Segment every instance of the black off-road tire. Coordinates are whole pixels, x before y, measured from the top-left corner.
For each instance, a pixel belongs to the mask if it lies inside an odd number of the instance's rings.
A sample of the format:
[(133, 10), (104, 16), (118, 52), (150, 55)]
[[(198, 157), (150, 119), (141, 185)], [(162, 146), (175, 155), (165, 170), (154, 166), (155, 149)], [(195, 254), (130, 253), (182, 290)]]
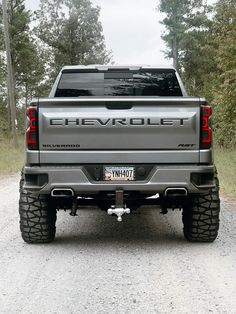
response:
[(56, 221), (56, 208), (48, 195), (41, 195), (33, 194), (28, 192), (23, 189), (23, 180), (21, 180), (20, 187), (19, 213), (20, 215), (20, 228), (22, 237), (25, 242), (30, 243), (48, 243), (53, 241), (55, 237), (56, 229), (55, 225)]
[(190, 197), (189, 204), (183, 207), (183, 215), (184, 235), (187, 240), (191, 242), (213, 242), (216, 238), (218, 234), (219, 226), (220, 203), (219, 192), (219, 185), (218, 181), (217, 174), (215, 174), (216, 187), (211, 190), (211, 192)]

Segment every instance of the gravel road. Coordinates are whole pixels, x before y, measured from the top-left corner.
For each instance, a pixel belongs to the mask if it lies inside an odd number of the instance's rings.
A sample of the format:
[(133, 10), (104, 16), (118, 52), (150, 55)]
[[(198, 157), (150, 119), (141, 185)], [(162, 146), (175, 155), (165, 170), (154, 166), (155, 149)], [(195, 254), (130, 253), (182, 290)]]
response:
[(236, 204), (225, 199), (222, 200), (221, 227), (218, 239), (212, 244), (192, 244), (185, 241), (182, 234), (181, 216), (179, 212), (172, 212), (165, 216), (160, 216), (157, 210), (149, 208), (140, 210), (136, 214), (125, 216), (123, 223), (117, 223), (114, 218), (99, 210), (81, 210), (78, 217), (74, 218), (63, 212), (58, 212), (57, 234), (56, 241), (46, 245), (27, 245), (21, 240), (18, 224), (18, 174), (0, 181), (0, 294), (0, 313), (90, 313), (191, 313), (236, 313)]

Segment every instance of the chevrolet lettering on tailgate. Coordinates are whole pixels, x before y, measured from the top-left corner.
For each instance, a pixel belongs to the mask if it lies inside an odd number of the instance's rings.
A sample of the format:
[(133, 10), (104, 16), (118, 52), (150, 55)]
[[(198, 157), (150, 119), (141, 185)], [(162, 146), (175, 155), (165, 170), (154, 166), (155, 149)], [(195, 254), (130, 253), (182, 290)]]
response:
[(54, 118), (50, 120), (50, 126), (66, 126), (70, 127), (79, 126), (98, 126), (96, 125), (105, 126), (131, 126), (129, 127), (136, 126), (182, 126), (186, 125), (190, 118), (161, 118), (157, 119), (149, 118), (133, 118), (129, 119), (125, 118), (100, 119), (92, 118), (66, 118), (62, 119)]

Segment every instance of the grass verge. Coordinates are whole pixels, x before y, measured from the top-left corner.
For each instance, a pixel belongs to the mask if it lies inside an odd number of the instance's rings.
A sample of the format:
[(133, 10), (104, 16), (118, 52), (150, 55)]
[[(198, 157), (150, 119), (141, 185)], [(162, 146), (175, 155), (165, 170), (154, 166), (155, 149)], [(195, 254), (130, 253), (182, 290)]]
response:
[(221, 191), (232, 197), (236, 198), (236, 151), (230, 151), (222, 148), (216, 147), (215, 148), (215, 163), (218, 171)]
[(20, 171), (23, 165), (24, 159), (24, 152), (23, 154), (24, 148), (24, 140), (21, 136), (21, 138), (19, 138), (19, 146), (18, 148), (14, 148), (13, 141), (10, 139), (6, 139), (0, 140), (0, 177), (1, 177), (8, 174), (12, 174), (17, 172)]

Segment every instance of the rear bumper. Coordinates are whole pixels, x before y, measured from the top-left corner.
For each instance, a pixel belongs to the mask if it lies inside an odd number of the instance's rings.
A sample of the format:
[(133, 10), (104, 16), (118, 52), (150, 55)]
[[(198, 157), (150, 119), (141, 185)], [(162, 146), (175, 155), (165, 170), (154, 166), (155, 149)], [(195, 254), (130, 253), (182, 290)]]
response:
[(54, 188), (59, 188), (63, 189), (71, 187), (76, 195), (94, 193), (101, 191), (114, 191), (118, 189), (122, 189), (125, 191), (132, 191), (164, 193), (167, 188), (186, 188), (189, 193), (202, 193), (215, 187), (214, 172), (214, 166), (196, 165), (188, 165), (184, 166), (174, 165), (162, 165), (160, 166), (154, 166), (146, 179), (142, 181), (123, 182), (121, 181), (117, 182), (94, 181), (86, 170), (84, 166), (46, 166), (42, 167), (36, 166), (26, 166), (23, 171), (25, 179), (24, 182), (24, 187), (27, 191), (43, 194), (50, 194)]

